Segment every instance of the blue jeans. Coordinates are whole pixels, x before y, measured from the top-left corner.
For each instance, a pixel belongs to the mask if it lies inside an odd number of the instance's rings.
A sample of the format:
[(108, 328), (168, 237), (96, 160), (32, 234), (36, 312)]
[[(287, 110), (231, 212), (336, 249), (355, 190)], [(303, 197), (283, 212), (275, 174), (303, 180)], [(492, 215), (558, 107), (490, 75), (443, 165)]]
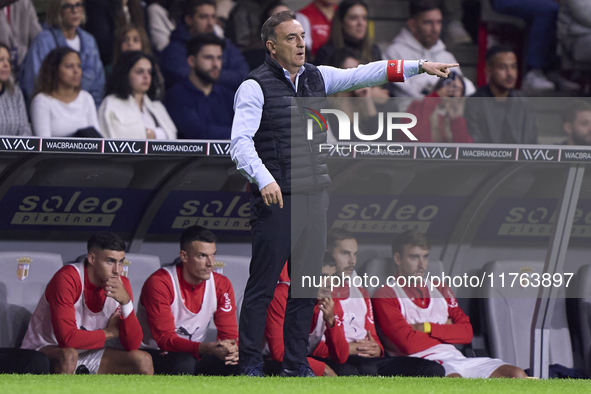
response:
[(516, 16), (525, 19), (529, 25), (529, 29), (527, 55), (527, 63), (530, 68), (537, 69), (547, 68), (554, 50), (555, 50), (556, 30), (556, 25), (559, 6), (554, 0), (492, 0), (492, 8), (499, 13)]

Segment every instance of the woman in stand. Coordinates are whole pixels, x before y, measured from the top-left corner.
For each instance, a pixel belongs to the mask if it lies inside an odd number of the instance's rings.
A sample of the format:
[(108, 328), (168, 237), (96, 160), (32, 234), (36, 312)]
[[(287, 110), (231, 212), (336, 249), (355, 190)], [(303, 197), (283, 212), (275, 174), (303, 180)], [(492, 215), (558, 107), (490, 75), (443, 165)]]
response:
[(14, 85), (12, 81), (12, 76), (10, 52), (8, 47), (5, 43), (0, 43), (0, 135), (31, 135), (31, 129), (28, 121), (24, 99), (21, 91), (19, 87)]
[(82, 70), (81, 88), (91, 94), (97, 107), (102, 100), (105, 81), (105, 76), (96, 41), (92, 35), (79, 27), (86, 19), (83, 0), (48, 0), (46, 19), (47, 28), (37, 35), (33, 42), (21, 67), (20, 84), (27, 102), (31, 101), (34, 91), (36, 78), (42, 63), (47, 54), (54, 48), (67, 46), (78, 52), (81, 60)]
[(36, 94), (31, 103), (31, 116), (34, 134), (43, 137), (72, 137), (78, 132), (88, 131), (83, 136), (100, 137), (100, 129), (95, 105), (92, 97), (87, 91), (81, 90), (82, 68), (80, 57), (76, 51), (67, 46), (57, 48), (51, 51), (44, 60), (39, 71), (37, 82)]
[(154, 63), (152, 58), (139, 51), (129, 51), (121, 54), (107, 85), (107, 95), (99, 109), (99, 120), (105, 136), (112, 138), (139, 139), (176, 139), (177, 131), (175, 126), (162, 103), (154, 100), (156, 92)]
[(368, 5), (362, 0), (343, 0), (338, 7), (332, 22), (331, 35), (329, 42), (320, 48), (317, 52), (314, 60), (314, 64), (319, 65), (326, 65), (330, 63), (330, 59), (334, 52), (342, 48), (348, 48), (355, 52), (358, 57), (370, 61), (381, 60), (381, 52), (379, 48), (368, 35)]

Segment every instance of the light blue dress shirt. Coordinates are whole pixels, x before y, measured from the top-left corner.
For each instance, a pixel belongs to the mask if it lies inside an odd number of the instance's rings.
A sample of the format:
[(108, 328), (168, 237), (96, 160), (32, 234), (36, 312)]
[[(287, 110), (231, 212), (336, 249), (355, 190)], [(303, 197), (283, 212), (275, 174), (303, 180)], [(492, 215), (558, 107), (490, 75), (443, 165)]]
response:
[[(264, 101), (264, 96), (260, 86), (255, 80), (247, 79), (239, 87), (234, 98), (234, 116), (231, 134), (231, 141), (230, 154), (238, 169), (251, 183), (257, 183), (259, 190), (276, 180), (263, 164), (256, 151), (253, 138), (260, 125)], [(326, 95), (331, 95), (339, 92), (356, 90), (367, 87), (376, 86), (388, 83), (387, 72), (387, 60), (382, 60), (359, 66), (353, 69), (340, 69), (328, 66), (318, 66), (325, 84)], [(418, 74), (418, 61), (409, 61), (405, 60), (403, 64), (403, 75), (405, 81), (412, 76)], [(298, 72), (293, 87), (297, 92), (299, 78), (305, 69), (303, 65)], [(284, 69), (285, 78), (291, 82), (289, 72)]]

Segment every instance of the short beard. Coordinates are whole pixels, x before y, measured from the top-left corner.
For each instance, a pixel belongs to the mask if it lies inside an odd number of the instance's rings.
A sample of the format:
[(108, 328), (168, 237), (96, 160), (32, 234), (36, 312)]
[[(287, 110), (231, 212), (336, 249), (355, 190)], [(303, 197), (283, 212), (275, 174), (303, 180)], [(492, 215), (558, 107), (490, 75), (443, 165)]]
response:
[(195, 75), (205, 83), (210, 84), (216, 83), (218, 81), (219, 77), (215, 79), (213, 78), (207, 73), (195, 67), (194, 69)]
[(571, 138), (574, 145), (591, 145), (587, 139), (573, 132), (572, 134), (571, 132)]

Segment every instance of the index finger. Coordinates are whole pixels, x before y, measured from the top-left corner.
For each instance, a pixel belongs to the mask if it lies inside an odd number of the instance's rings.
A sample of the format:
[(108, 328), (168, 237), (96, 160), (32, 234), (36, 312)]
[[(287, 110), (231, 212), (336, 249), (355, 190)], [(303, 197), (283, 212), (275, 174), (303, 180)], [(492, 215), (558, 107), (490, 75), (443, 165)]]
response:
[(458, 67), (459, 65), (459, 63), (445, 63), (444, 66), (448, 68), (454, 67)]
[(278, 201), (280, 209), (284, 208), (283, 207), (283, 200), (281, 190), (279, 190), (278, 193)]

